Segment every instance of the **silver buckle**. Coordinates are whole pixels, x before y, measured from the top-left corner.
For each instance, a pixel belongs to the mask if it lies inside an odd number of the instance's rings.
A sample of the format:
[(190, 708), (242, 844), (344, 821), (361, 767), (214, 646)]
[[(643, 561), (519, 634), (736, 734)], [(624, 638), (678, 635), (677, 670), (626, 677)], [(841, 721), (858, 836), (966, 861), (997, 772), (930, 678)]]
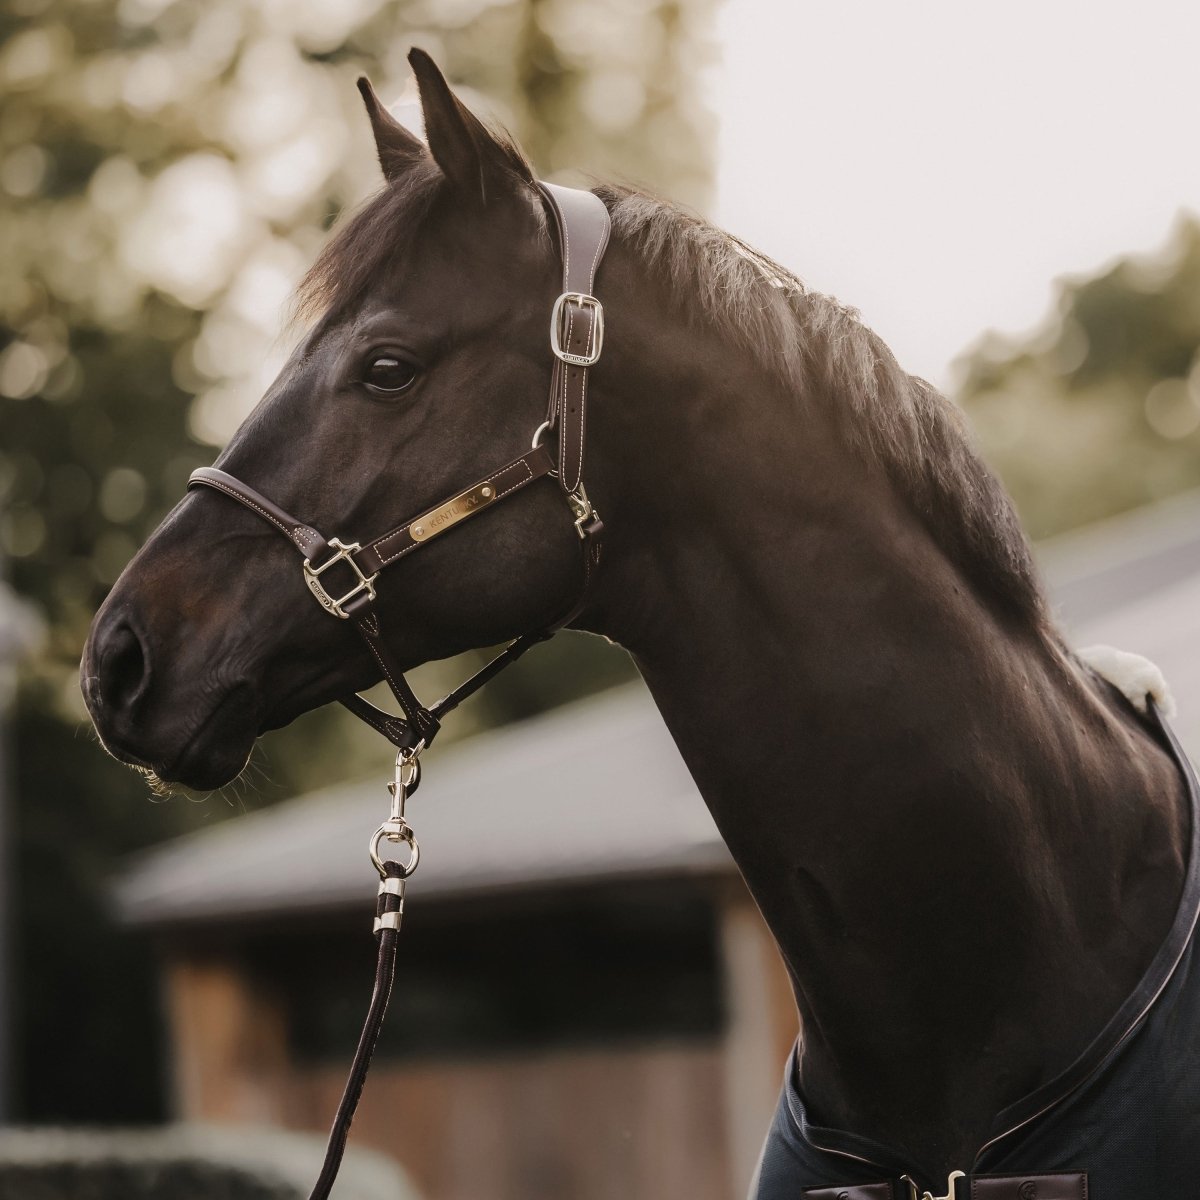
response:
[[(599, 360), (603, 344), (604, 324), (603, 307), (597, 298), (589, 294), (574, 292), (564, 292), (556, 300), (552, 310), (550, 330), (551, 349), (557, 358), (568, 364), (582, 366), (592, 366)], [(590, 353), (575, 354), (563, 349), (562, 340), (563, 310), (568, 303), (591, 309), (594, 315)]]
[(936, 1196), (929, 1192), (919, 1189), (915, 1181), (909, 1175), (902, 1175), (901, 1180), (909, 1185), (912, 1200), (954, 1200), (955, 1194), (955, 1180), (966, 1177), (964, 1172), (956, 1170), (951, 1172), (948, 1178), (946, 1195)]
[[(364, 591), (371, 602), (375, 599), (376, 593), (373, 583), (379, 573), (366, 577), (352, 555), (363, 549), (359, 543), (344, 544), (337, 538), (331, 538), (327, 544), (338, 551), (318, 567), (314, 567), (309, 559), (304, 560), (303, 567), (306, 584), (317, 600), (328, 612), (341, 619), (348, 619), (350, 615), (342, 606), (348, 601)], [(320, 581), (321, 575), (340, 561), (347, 561), (359, 580), (347, 593), (336, 599), (329, 595)]]

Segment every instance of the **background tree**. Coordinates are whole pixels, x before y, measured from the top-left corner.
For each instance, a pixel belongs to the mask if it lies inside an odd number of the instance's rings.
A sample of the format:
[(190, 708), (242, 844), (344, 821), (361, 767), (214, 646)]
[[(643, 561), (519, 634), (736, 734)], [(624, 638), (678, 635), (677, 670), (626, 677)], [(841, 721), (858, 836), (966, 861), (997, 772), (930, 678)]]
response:
[[(89, 732), (78, 691), (78, 661), (90, 617), (134, 550), (180, 496), (190, 470), (211, 460), (286, 357), (288, 296), (337, 212), (364, 199), (380, 182), (353, 78), (365, 69), (388, 100), (407, 87), (406, 50), (416, 43), (433, 53), (470, 103), (513, 128), (545, 174), (578, 163), (703, 203), (710, 174), (708, 119), (692, 85), (706, 57), (708, 4), (675, 0), (217, 0), (12, 0), (0, 18), (0, 193), (6, 206), (0, 233), (0, 539), (15, 587), (43, 613), (50, 635), (22, 678), (15, 715), (17, 874), (10, 889), (19, 902), (17, 1113), (27, 1119), (133, 1120), (161, 1113), (155, 1000), (145, 947), (120, 937), (105, 914), (105, 882), (120, 854), (241, 810), (243, 794), (149, 805), (143, 784), (101, 754)], [(330, 708), (271, 736), (254, 769), (257, 806), (343, 773), (346, 761), (371, 772), (386, 756), (366, 732)], [(467, 709), (450, 736), (625, 677), (628, 665), (583, 637), (545, 649), (536, 686), (515, 672)], [(448, 668), (434, 663), (423, 682), (433, 692)]]
[(1155, 255), (1124, 257), (1093, 276), (1062, 281), (1055, 310), (1041, 328), (1021, 340), (986, 337), (961, 364), (963, 381), (958, 393), (977, 430), (984, 453), (1012, 490), (1029, 534), (1040, 538), (1200, 485), (1200, 224), (1182, 219), (1164, 248)]

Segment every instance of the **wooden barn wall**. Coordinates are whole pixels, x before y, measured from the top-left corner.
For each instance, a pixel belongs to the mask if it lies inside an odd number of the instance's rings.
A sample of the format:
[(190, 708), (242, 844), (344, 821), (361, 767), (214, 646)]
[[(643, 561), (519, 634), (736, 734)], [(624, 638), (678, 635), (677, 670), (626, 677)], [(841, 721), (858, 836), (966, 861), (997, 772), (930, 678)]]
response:
[[(744, 1193), (774, 1105), (797, 1024), (790, 990), (770, 937), (743, 886), (732, 881), (718, 891), (728, 1024), (722, 1038), (591, 1049), (556, 1049), (459, 1061), (377, 1062), (355, 1123), (354, 1141), (397, 1158), (427, 1200), (723, 1200)], [(176, 1109), (181, 1119), (276, 1125), (324, 1134), (341, 1093), (347, 1064), (303, 1065), (290, 1062), (282, 1015), (226, 957), (196, 950), (167, 964), (166, 987), (174, 1047)]]
[[(355, 1131), (360, 1143), (387, 1152), (401, 1162), (427, 1200), (684, 1200), (729, 1200), (729, 1167), (724, 1122), (720, 1048), (662, 1046), (648, 1049), (557, 1052), (475, 1063), (444, 1063), (386, 1068), (372, 1083)], [(324, 1128), (344, 1086), (343, 1070), (307, 1071), (290, 1087), (283, 1114), (286, 1125), (307, 1129)]]

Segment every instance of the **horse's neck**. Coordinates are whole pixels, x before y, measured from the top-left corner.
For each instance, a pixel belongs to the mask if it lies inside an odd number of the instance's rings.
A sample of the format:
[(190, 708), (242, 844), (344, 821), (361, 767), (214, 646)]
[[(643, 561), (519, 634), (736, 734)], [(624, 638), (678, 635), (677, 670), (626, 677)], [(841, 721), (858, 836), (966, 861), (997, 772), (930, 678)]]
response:
[[(674, 445), (670, 469), (625, 474), (626, 501), (616, 525), (598, 627), (630, 648), (790, 967), (805, 1027), (804, 1084), (821, 1118), (894, 1138), (932, 1168), (956, 1166), (998, 1109), (1068, 1063), (1130, 990), (1170, 921), (1181, 880), (1182, 793), (1172, 766), (1134, 722), (1103, 702), (1045, 628), (998, 614), (948, 559), (881, 472), (858, 467), (814, 412), (801, 423), (759, 422), (739, 435)], [(692, 412), (719, 410), (723, 397), (692, 392)]]

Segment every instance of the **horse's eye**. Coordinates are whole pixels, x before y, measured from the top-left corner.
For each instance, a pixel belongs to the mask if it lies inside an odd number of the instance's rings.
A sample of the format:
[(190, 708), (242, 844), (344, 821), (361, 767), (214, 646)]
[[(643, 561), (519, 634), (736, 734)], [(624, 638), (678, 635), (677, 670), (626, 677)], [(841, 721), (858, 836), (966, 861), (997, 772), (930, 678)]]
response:
[(404, 391), (414, 382), (417, 376), (417, 368), (412, 364), (391, 354), (380, 354), (372, 358), (367, 366), (364, 382), (370, 390), (378, 394), (391, 395)]

